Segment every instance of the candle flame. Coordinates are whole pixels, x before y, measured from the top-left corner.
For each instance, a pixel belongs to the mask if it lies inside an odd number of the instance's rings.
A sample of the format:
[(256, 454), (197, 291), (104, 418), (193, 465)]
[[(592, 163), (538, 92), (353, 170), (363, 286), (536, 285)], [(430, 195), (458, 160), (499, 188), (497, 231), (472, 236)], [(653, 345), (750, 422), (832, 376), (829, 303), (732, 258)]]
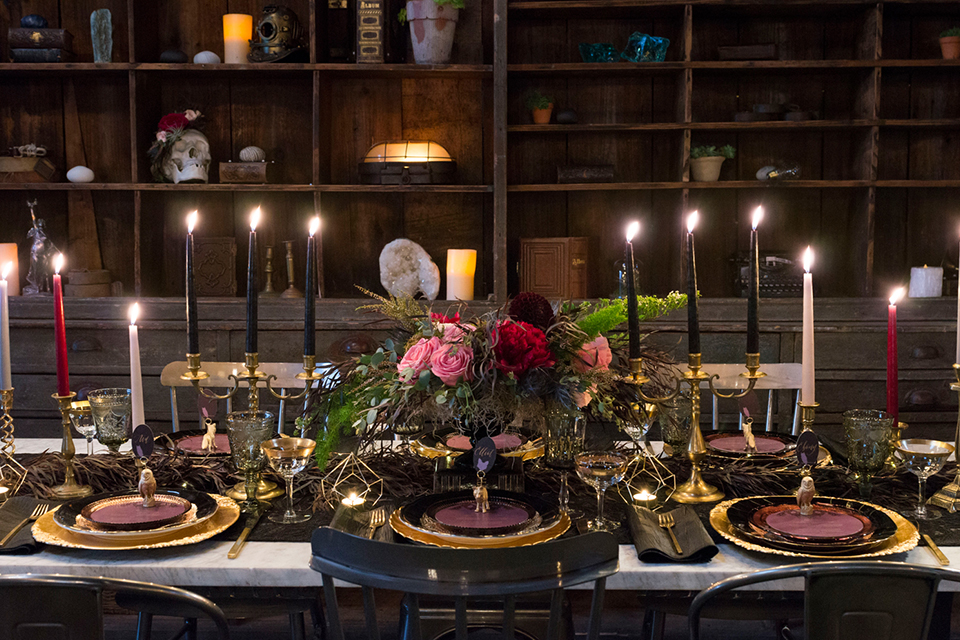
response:
[(140, 308), (138, 303), (133, 303), (129, 309), (129, 317), (131, 325), (136, 325), (139, 314)]
[(633, 497), (635, 501), (649, 501), (656, 498), (656, 494), (650, 493), (647, 489), (643, 489), (638, 493), (634, 494)]
[(198, 220), (198, 212), (199, 211), (195, 210), (188, 215), (186, 220), (187, 222), (188, 233), (192, 233), (195, 227)]
[(696, 209), (688, 215), (686, 223), (687, 229), (689, 233), (693, 232), (699, 221), (699, 213)]
[(626, 232), (626, 238), (627, 242), (632, 242), (633, 238), (638, 234), (640, 229), (640, 225), (639, 221), (632, 221), (628, 226)]
[(897, 304), (903, 297), (905, 293), (905, 287), (900, 287), (894, 290), (889, 299), (890, 305), (892, 306)]
[(757, 229), (759, 224), (763, 217), (764, 212), (762, 206), (758, 206), (753, 213), (752, 218), (752, 227), (755, 231)]
[(13, 266), (13, 262), (7, 262), (3, 265), (2, 274), (2, 280), (6, 281), (11, 271)]
[(356, 493), (352, 492), (342, 500), (342, 503), (347, 506), (358, 506), (364, 504), (364, 498), (359, 496)]
[(311, 219), (309, 230), (309, 234), (312, 238), (320, 228), (320, 218), (318, 215)]
[(259, 206), (251, 213), (250, 220), (250, 227), (252, 232), (254, 232), (260, 220), (261, 214), (261, 210)]
[(59, 274), (64, 263), (64, 257), (62, 253), (58, 253), (54, 260), (53, 266), (54, 266), (55, 273), (59, 275)]
[(804, 252), (802, 260), (804, 269), (806, 273), (809, 273), (811, 269), (813, 263), (814, 257), (812, 250), (809, 245)]

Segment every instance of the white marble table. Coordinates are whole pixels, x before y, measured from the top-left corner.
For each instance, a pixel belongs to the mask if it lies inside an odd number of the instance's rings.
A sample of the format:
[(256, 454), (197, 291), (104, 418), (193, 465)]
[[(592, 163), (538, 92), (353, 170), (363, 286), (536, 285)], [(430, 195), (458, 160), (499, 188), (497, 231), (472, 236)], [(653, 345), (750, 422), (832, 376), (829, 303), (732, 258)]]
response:
[[(114, 552), (81, 551), (47, 546), (40, 553), (26, 556), (0, 555), (0, 574), (27, 573), (53, 573), (124, 578), (188, 587), (234, 586), (305, 587), (321, 585), (320, 575), (308, 567), (311, 551), (310, 542), (252, 542), (247, 544), (238, 559), (227, 560), (227, 551), (233, 543), (208, 541), (195, 545), (157, 550)], [(620, 572), (608, 579), (606, 588), (616, 590), (694, 591), (702, 589), (721, 579), (742, 573), (785, 564), (788, 558), (751, 553), (729, 544), (722, 544), (718, 555), (705, 564), (648, 564), (639, 562), (633, 545), (620, 545)], [(885, 560), (932, 566), (938, 565), (926, 548), (917, 548), (907, 553), (889, 557)], [(33, 453), (45, 450), (59, 450), (60, 442), (52, 439), (17, 440), (17, 452)], [(951, 562), (950, 568), (960, 571), (960, 547), (946, 547), (942, 549)], [(782, 584), (782, 589), (801, 590), (800, 580)], [(958, 583), (943, 583), (942, 589), (955, 591), (960, 590)], [(85, 451), (85, 441), (78, 440), (77, 451)]]

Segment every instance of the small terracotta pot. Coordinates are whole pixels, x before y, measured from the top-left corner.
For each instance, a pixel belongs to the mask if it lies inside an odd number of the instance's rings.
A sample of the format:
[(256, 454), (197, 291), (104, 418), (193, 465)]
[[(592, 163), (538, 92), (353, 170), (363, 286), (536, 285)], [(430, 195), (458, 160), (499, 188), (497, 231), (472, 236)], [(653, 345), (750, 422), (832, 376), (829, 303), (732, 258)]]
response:
[(541, 109), (532, 109), (531, 111), (534, 123), (537, 124), (549, 124), (552, 116), (554, 105), (551, 103), (547, 108)]
[(950, 37), (944, 37), (940, 38), (940, 43), (943, 59), (960, 59), (960, 36), (952, 36)]
[(694, 181), (702, 182), (717, 181), (719, 178), (721, 167), (725, 159), (723, 156), (710, 156), (690, 160), (690, 164), (692, 175)]

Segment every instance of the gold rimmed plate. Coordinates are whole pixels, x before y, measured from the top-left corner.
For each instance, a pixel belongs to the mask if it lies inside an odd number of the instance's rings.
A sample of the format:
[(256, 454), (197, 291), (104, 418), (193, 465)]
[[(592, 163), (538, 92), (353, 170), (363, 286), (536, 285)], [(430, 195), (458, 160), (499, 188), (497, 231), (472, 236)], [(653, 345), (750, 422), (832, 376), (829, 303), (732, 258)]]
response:
[(405, 522), (400, 516), (400, 510), (396, 510), (390, 517), (390, 525), (396, 533), (413, 541), (433, 546), (460, 549), (503, 548), (507, 548), (527, 546), (549, 541), (561, 536), (569, 529), (571, 522), (566, 513), (561, 513), (552, 523), (533, 532), (509, 536), (478, 537), (467, 537), (451, 535), (444, 535), (412, 527)]
[(54, 514), (54, 520), (60, 527), (75, 533), (101, 537), (105, 539), (116, 539), (144, 540), (152, 536), (162, 536), (175, 531), (201, 524), (215, 515), (219, 507), (218, 503), (211, 495), (201, 492), (179, 489), (165, 489), (156, 491), (155, 497), (171, 496), (188, 502), (192, 506), (187, 514), (189, 518), (182, 521), (175, 521), (166, 525), (146, 526), (140, 529), (130, 530), (104, 530), (100, 528), (92, 528), (89, 521), (84, 522), (84, 513), (93, 505), (107, 501), (121, 499), (140, 499), (138, 495), (131, 491), (124, 491), (93, 495), (68, 502), (62, 505)]

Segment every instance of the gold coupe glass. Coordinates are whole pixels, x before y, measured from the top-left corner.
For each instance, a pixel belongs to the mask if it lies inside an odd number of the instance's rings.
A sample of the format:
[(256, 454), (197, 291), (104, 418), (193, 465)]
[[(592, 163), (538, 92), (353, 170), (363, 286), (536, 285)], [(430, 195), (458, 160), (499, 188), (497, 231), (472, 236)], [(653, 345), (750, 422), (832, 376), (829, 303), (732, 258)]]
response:
[(927, 479), (940, 471), (949, 457), (954, 452), (955, 446), (942, 441), (923, 439), (905, 439), (897, 441), (896, 452), (903, 462), (908, 471), (918, 476), (919, 495), (917, 508), (903, 513), (920, 519), (936, 519), (942, 516), (941, 512), (928, 510), (926, 506), (925, 493)]
[(312, 518), (312, 513), (297, 513), (293, 507), (293, 482), (295, 475), (305, 470), (310, 464), (316, 444), (315, 440), (291, 437), (283, 437), (263, 442), (261, 446), (272, 468), (283, 477), (286, 483), (287, 505), (284, 513), (273, 512), (267, 517), (270, 521), (282, 524), (295, 524), (304, 522)]

